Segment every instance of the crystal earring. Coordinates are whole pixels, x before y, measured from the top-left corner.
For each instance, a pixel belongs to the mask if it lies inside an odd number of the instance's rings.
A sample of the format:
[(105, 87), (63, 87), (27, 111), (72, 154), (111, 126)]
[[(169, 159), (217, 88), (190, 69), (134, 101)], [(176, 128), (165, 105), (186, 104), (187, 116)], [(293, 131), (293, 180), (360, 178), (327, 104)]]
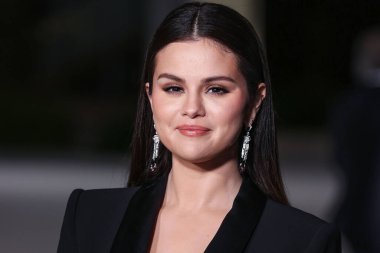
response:
[(157, 165), (156, 160), (158, 156), (159, 146), (160, 140), (158, 135), (156, 131), (155, 133), (152, 139), (153, 139), (153, 147), (152, 158), (150, 166), (150, 172), (155, 172), (157, 168)]
[(250, 124), (247, 131), (245, 136), (244, 136), (242, 148), (241, 153), (240, 161), (239, 166), (239, 170), (241, 174), (245, 172), (246, 168), (246, 163), (248, 155), (249, 147), (249, 143), (251, 139), (250, 136), (250, 130), (252, 129), (252, 125)]

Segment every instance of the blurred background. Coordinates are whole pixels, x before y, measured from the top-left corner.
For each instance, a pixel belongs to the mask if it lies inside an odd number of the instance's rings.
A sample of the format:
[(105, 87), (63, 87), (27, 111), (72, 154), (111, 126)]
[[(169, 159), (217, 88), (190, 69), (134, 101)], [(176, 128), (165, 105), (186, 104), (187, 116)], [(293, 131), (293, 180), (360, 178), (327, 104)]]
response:
[[(44, 1), (2, 0), (0, 7), (0, 238), (0, 251), (16, 253), (31, 252), (55, 252), (67, 198), (74, 188), (124, 187), (128, 174), (128, 154), (136, 106), (138, 85), (146, 46), (153, 32), (167, 12), (185, 1), (175, 0), (82, 0), (54, 0)], [(253, 22), (267, 48), (273, 84), (279, 135), (280, 161), (287, 191), (292, 205), (330, 221), (337, 221), (345, 233), (344, 252), (380, 252), (371, 237), (379, 228), (379, 200), (380, 155), (379, 140), (380, 32), (380, 2), (375, 0), (359, 1), (351, 0), (343, 1), (228, 0), (211, 2), (223, 3), (237, 10)], [(358, 240), (361, 233), (366, 240)]]

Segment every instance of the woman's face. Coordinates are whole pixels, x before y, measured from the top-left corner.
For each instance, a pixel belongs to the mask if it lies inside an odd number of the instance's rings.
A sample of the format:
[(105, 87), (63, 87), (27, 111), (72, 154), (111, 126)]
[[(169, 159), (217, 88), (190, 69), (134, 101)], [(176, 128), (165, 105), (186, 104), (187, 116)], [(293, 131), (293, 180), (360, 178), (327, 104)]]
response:
[(235, 55), (213, 40), (207, 39), (202, 39), (195, 41), (186, 41), (171, 43), (158, 52), (153, 79), (151, 96), (148, 92), (150, 83), (145, 85), (150, 101), (156, 129), (161, 141), (172, 152), (173, 162), (175, 159), (194, 163), (201, 163), (231, 159), (237, 159), (236, 144), (243, 125), (247, 126), (249, 119), (254, 118), (255, 110), (247, 111), (248, 97), (247, 85), (243, 76), (238, 69)]

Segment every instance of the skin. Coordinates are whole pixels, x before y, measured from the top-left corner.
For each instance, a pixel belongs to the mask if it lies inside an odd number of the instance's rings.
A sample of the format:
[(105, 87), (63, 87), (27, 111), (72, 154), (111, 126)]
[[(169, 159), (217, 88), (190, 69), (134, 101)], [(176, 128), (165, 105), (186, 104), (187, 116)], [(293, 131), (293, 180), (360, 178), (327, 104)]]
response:
[(169, 176), (164, 201), (158, 217), (152, 245), (151, 252), (203, 252), (214, 236), (225, 216), (231, 208), (240, 187), (242, 180), (238, 170), (237, 143), (241, 130), (254, 120), (261, 102), (265, 97), (265, 84), (260, 84), (258, 88), (259, 94), (257, 101), (250, 103), (245, 79), (238, 69), (236, 56), (223, 46), (209, 39), (202, 38), (198, 40), (171, 43), (157, 53), (156, 58), (156, 66), (154, 71), (152, 93), (149, 94), (149, 83), (145, 84), (151, 105), (156, 130), (163, 144), (172, 152), (173, 166)]

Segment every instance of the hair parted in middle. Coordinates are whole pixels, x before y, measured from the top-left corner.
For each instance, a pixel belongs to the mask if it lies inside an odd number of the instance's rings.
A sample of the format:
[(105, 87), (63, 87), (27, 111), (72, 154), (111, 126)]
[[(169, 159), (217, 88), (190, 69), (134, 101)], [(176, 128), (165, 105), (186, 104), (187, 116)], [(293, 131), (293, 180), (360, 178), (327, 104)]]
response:
[[(152, 111), (145, 88), (146, 83), (152, 84), (155, 67), (155, 59), (158, 52), (170, 43), (184, 41), (198, 40), (202, 38), (206, 38), (214, 41), (225, 47), (235, 55), (238, 61), (238, 68), (246, 80), (249, 94), (249, 105), (253, 105), (258, 98), (258, 84), (265, 83), (266, 89), (266, 96), (263, 101), (252, 125), (251, 138), (251, 143), (246, 164), (246, 173), (257, 186), (269, 197), (286, 204), (287, 200), (279, 169), (277, 143), (270, 77), (265, 51), (253, 27), (247, 19), (232, 9), (223, 5), (212, 3), (191, 2), (183, 4), (169, 13), (156, 31), (148, 47), (143, 70), (134, 131), (131, 147), (132, 153), (128, 185), (133, 186), (138, 185), (168, 172), (172, 168), (171, 153), (164, 145), (160, 144), (160, 150), (156, 161), (157, 169), (153, 175), (148, 173), (149, 163), (152, 156), (152, 137), (155, 133)], [(246, 129), (242, 129), (240, 136), (241, 143)], [(152, 85), (149, 85), (149, 93), (152, 93)]]

